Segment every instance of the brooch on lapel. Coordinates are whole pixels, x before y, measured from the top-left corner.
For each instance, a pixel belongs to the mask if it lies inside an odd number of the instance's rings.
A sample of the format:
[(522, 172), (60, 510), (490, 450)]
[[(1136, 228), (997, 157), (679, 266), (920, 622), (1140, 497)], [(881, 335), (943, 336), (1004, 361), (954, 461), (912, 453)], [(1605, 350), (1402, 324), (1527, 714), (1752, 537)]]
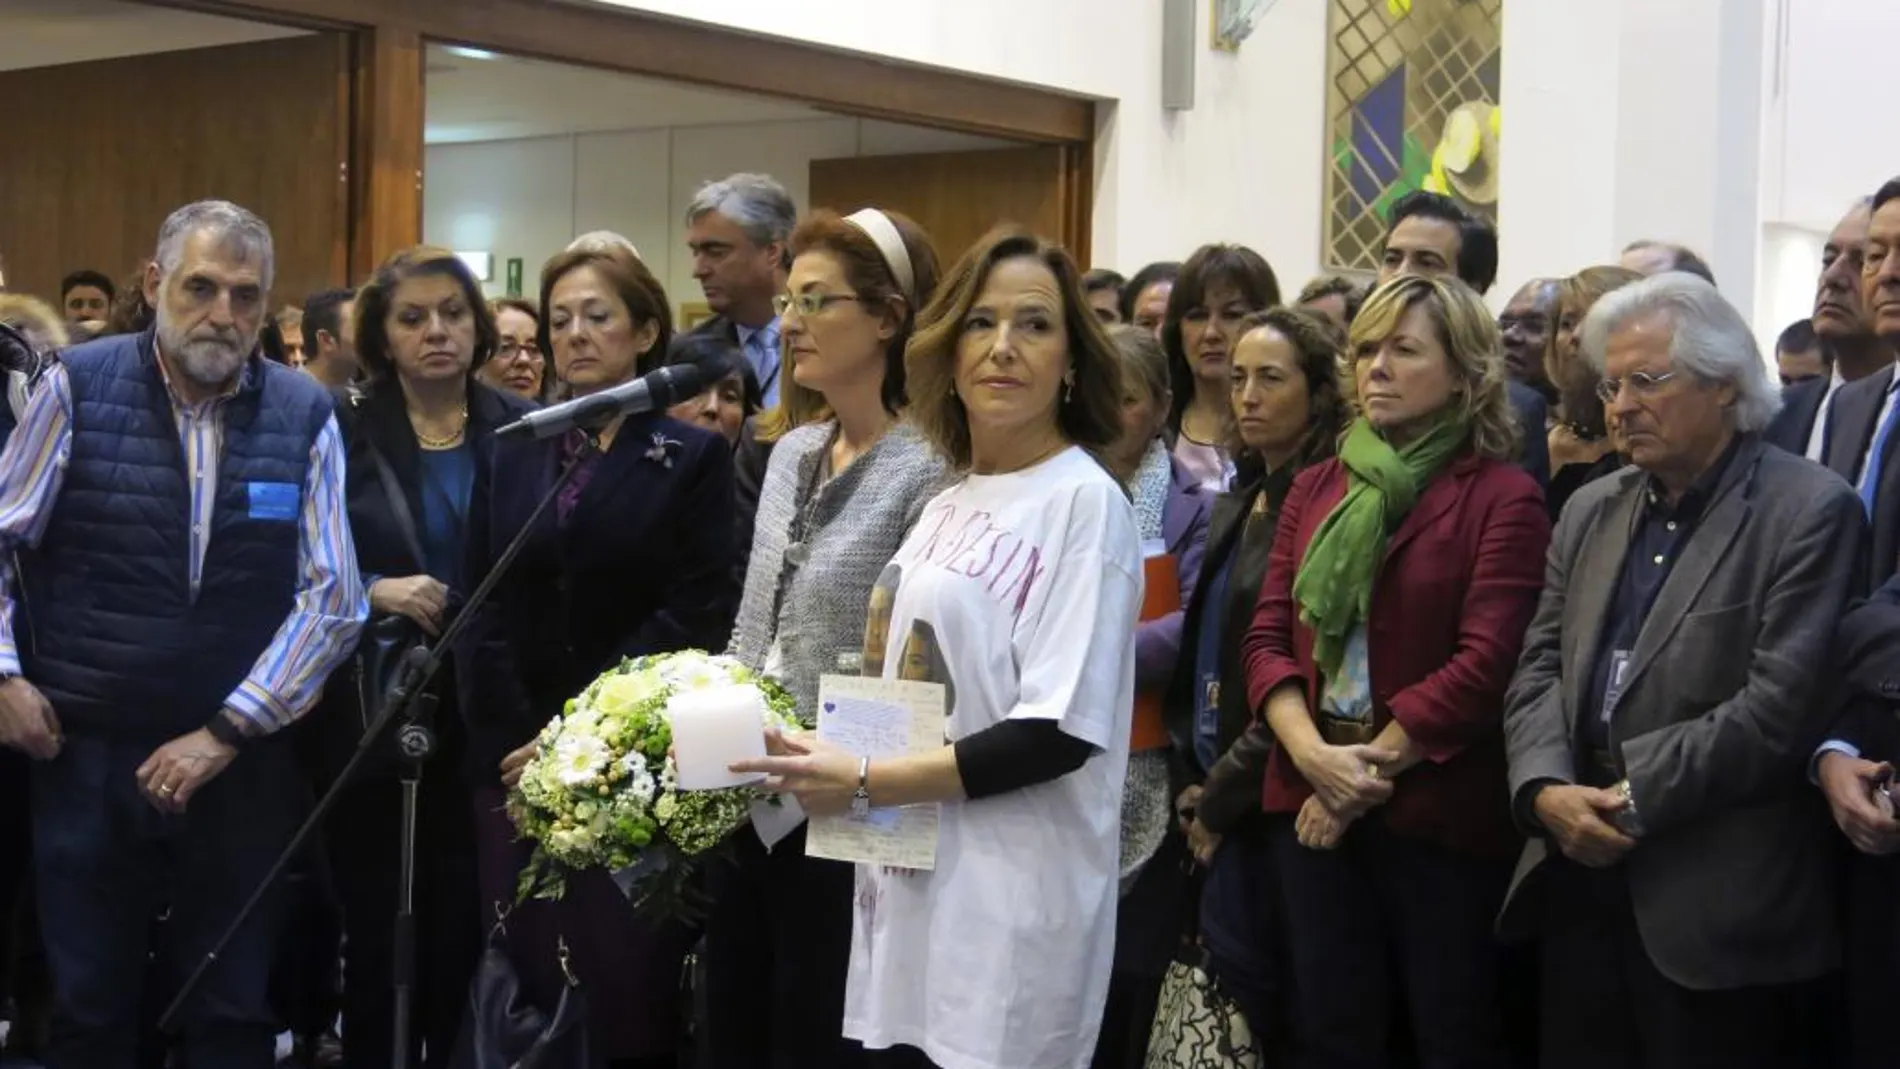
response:
[(655, 432), (651, 439), (652, 444), (645, 452), (646, 459), (660, 464), (667, 469), (671, 469), (682, 443), (676, 440), (668, 438), (661, 433)]

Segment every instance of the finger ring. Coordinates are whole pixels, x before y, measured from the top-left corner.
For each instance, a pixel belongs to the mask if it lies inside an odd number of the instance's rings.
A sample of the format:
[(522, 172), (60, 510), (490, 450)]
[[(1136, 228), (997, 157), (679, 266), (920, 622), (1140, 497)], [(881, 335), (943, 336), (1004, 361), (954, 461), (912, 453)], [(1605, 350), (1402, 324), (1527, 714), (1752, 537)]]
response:
[(169, 785), (163, 785), (158, 790), (159, 795), (169, 796), (175, 793), (175, 789)]

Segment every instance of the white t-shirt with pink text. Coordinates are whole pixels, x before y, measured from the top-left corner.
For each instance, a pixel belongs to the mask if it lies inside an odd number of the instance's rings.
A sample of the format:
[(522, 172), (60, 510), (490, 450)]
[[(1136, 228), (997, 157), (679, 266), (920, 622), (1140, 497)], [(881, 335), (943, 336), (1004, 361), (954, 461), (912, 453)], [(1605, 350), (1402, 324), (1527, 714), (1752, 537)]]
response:
[(1070, 775), (1013, 793), (942, 806), (936, 870), (909, 874), (860, 866), (844, 1032), (873, 1049), (914, 1045), (944, 1069), (1085, 1069), (1092, 1059), (1112, 967), (1118, 888), (1120, 814), (1133, 700), (1133, 639), (1141, 594), (1141, 552), (1134, 512), (1123, 489), (1086, 452), (1075, 447), (1029, 469), (1004, 475), (971, 475), (929, 503), (879, 585), (893, 588), (883, 664), (885, 677), (942, 681), (951, 697), (945, 738), (960, 739), (1007, 718), (1048, 719), (1096, 748), (1096, 754)]

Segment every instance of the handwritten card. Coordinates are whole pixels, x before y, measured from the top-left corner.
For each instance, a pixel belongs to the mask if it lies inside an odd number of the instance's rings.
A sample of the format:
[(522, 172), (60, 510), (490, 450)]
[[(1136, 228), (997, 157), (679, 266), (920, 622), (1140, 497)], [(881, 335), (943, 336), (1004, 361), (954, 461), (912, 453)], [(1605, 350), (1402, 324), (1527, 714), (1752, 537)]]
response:
[[(836, 675), (821, 676), (817, 734), (821, 740), (874, 760), (930, 752), (944, 746), (945, 692), (941, 684)], [(922, 870), (934, 869), (940, 809), (934, 805), (872, 810), (864, 816), (848, 814), (811, 818), (807, 844), (809, 856), (888, 867)]]

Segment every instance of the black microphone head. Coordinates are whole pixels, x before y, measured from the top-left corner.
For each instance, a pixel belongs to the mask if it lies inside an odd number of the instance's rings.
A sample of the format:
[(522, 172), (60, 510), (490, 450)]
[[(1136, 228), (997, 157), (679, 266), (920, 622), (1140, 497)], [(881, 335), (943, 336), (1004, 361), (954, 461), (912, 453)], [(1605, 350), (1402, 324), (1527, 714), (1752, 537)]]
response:
[(654, 409), (664, 409), (698, 396), (717, 380), (706, 369), (697, 363), (683, 363), (661, 367), (645, 377)]

